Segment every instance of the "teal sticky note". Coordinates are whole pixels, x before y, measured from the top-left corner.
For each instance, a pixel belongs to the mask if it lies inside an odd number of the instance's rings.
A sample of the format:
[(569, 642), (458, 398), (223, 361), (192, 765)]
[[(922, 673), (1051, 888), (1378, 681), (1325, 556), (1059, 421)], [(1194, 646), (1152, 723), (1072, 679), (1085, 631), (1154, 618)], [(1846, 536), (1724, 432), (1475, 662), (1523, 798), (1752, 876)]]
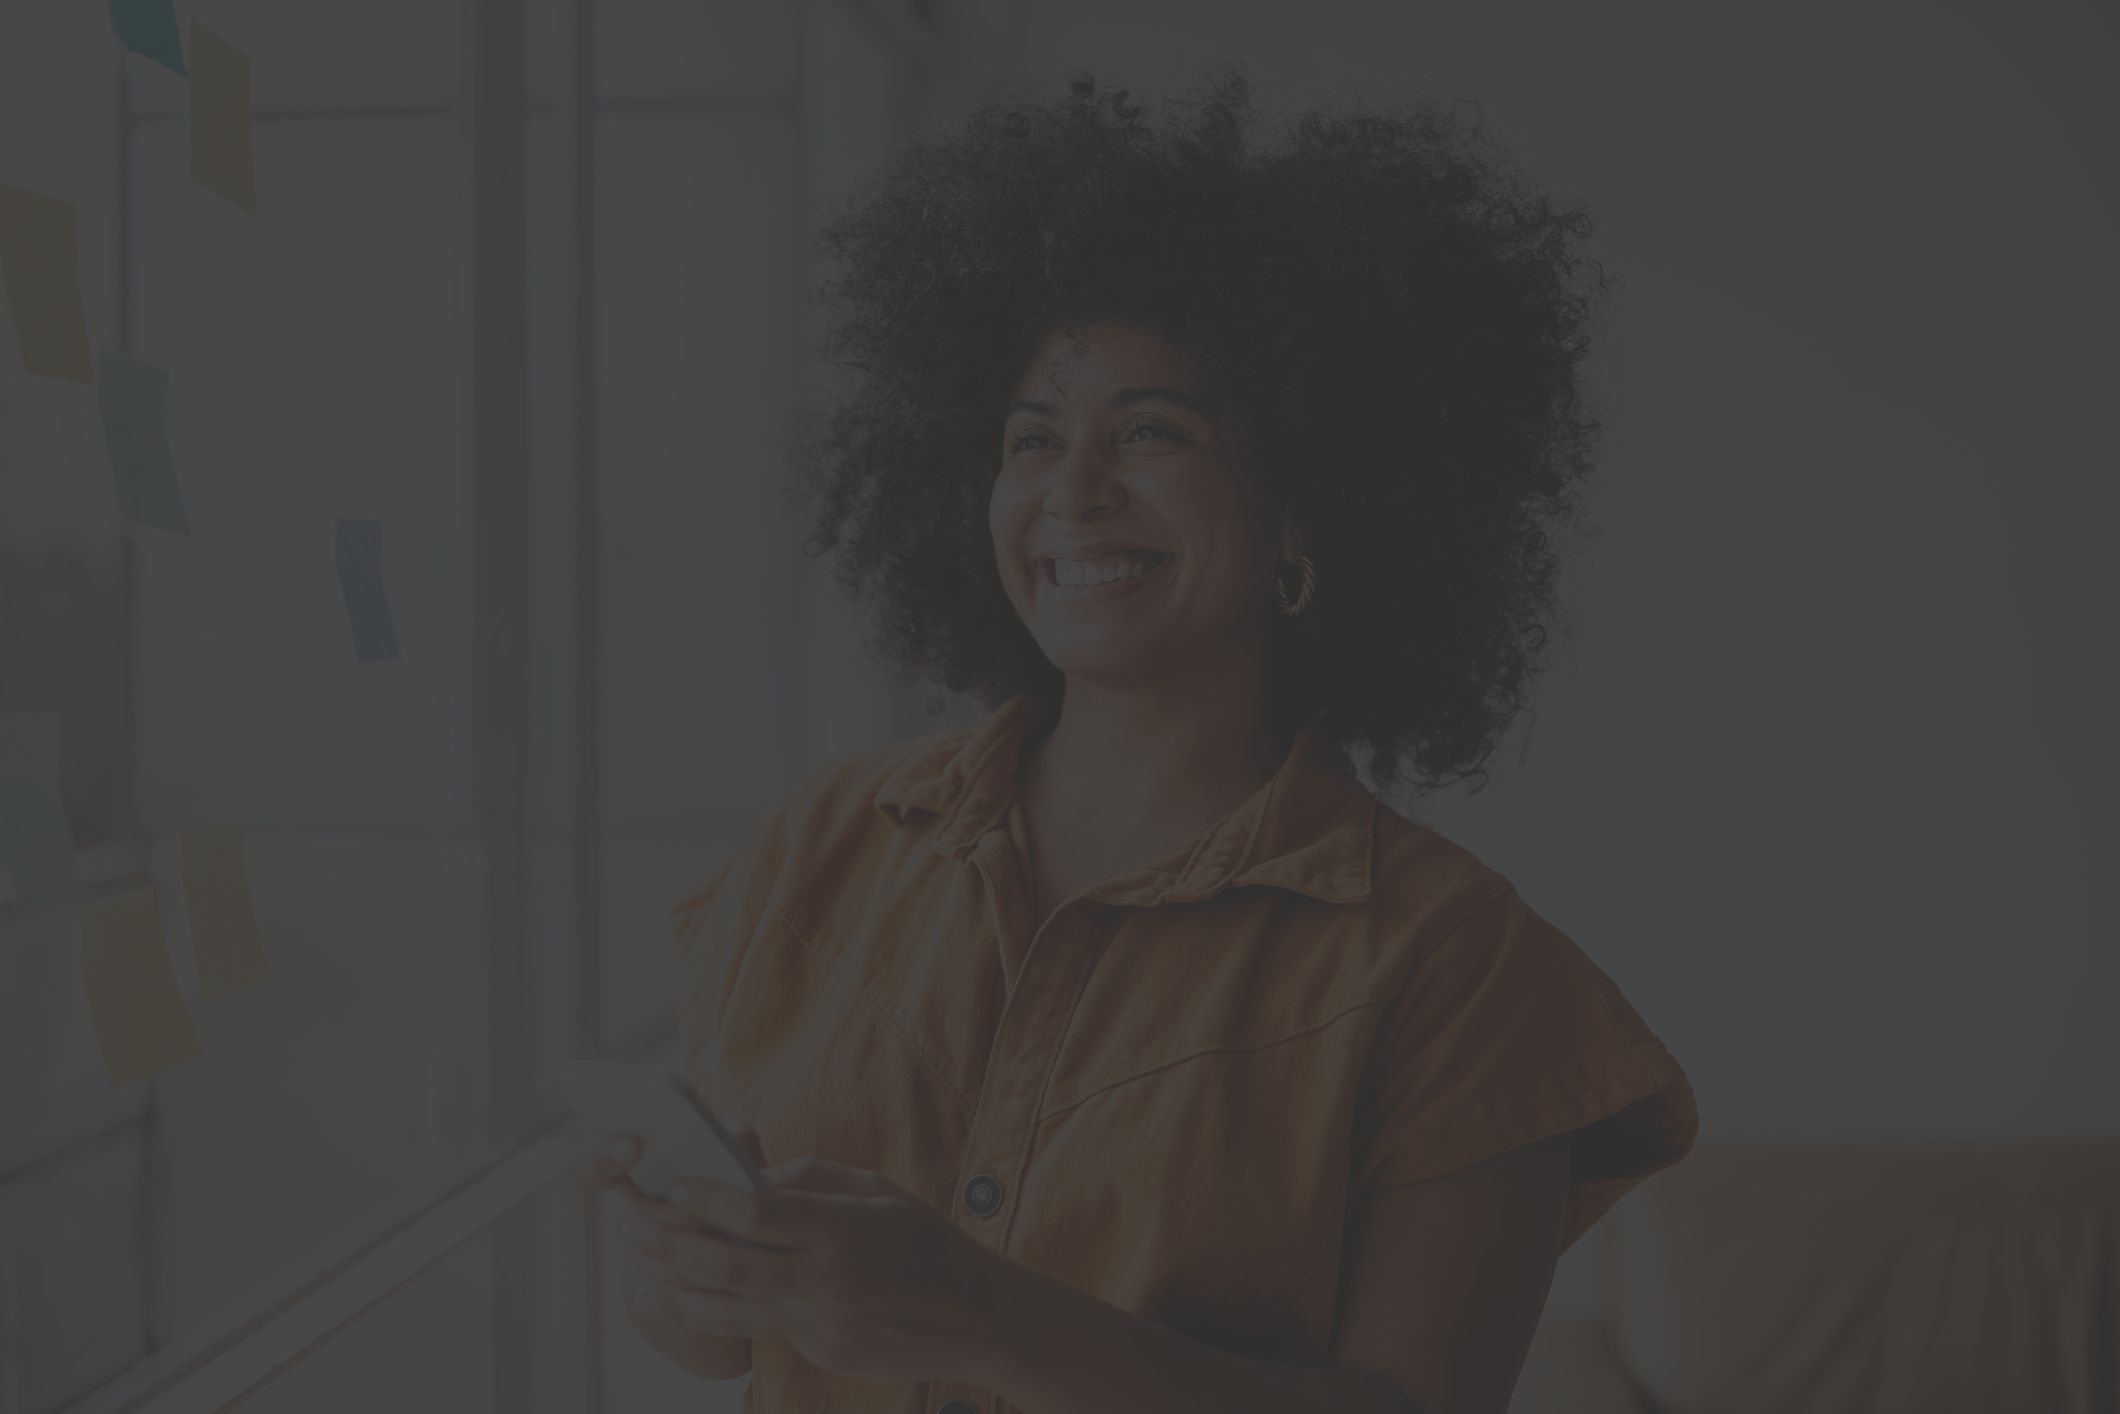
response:
[(380, 521), (371, 519), (339, 519), (336, 531), (336, 558), (358, 662), (390, 661), (399, 657), (398, 643), (385, 585)]
[(128, 49), (181, 75), (187, 72), (172, 0), (110, 0), (110, 13), (114, 31)]
[(121, 351), (105, 350), (101, 358), (98, 396), (114, 480), (129, 519), (189, 536), (188, 518), (167, 442), (167, 372)]
[(60, 725), (57, 716), (47, 715), (0, 715), (0, 874), (8, 882), (0, 897), (11, 895), (15, 902), (38, 903), (79, 898), (83, 891), (64, 802), (60, 773)]

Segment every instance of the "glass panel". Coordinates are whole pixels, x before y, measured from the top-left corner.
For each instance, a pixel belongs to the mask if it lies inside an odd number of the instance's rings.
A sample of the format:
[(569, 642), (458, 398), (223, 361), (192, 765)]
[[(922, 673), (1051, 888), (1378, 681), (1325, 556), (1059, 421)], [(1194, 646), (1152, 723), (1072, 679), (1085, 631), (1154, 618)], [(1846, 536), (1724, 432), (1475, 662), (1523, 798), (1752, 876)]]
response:
[[(454, 102), (460, 90), (465, 18), (462, 0), (365, 0), (358, 4), (292, 4), (282, 0), (192, 0), (177, 7), (181, 39), (188, 52), (192, 18), (248, 54), (253, 102), (263, 108), (285, 105)], [(187, 79), (142, 56), (130, 55), (125, 60), (137, 110), (180, 115), (189, 109)], [(103, 12), (102, 5), (81, 8)]]
[[(157, 1078), (154, 1127), (153, 1330), (158, 1345), (221, 1311), (247, 1309), (316, 1274), (368, 1236), (418, 1208), (488, 1151), (482, 1116), (487, 1089), (488, 993), (480, 852), (473, 846), (253, 834), (249, 843), (250, 889), (271, 972), (263, 986), (192, 1004), (202, 1053)], [(187, 939), (173, 938), (173, 950), (184, 960)]]
[(669, 908), (704, 881), (730, 845), (725, 827), (748, 824), (792, 783), (790, 568), (800, 533), (779, 504), (773, 478), (784, 454), (776, 430), (786, 382), (790, 152), (783, 124), (761, 118), (682, 119), (628, 116), (603, 120), (598, 135), (598, 366), (602, 543), (603, 740), (605, 756), (604, 1027), (614, 1043), (672, 1007)]
[[(794, 21), (798, 5), (789, 0), (593, 0), (594, 66), (598, 92), (607, 100), (779, 101), (789, 95), (794, 78)], [(529, 0), (530, 78), (533, 99), (548, 102), (559, 93), (571, 70), (570, 27), (567, 0)]]
[[(116, 116), (111, 33), (105, 6), (0, 4), (0, 184), (76, 204), (81, 297), (92, 351), (107, 344), (113, 329), (113, 236), (115, 216)], [(21, 401), (0, 406), (0, 457), (7, 454), (16, 413), (57, 401), (88, 414), (92, 431), (95, 398), (82, 384), (45, 378), (26, 383), (9, 294), (0, 288), (0, 378)], [(12, 513), (17, 490), (0, 477), (0, 507)], [(51, 491), (64, 493), (55, 477)]]
[[(804, 60), (810, 67), (803, 87), (805, 132), (812, 144), (805, 153), (802, 252), (816, 252), (815, 217), (873, 178), (908, 127), (913, 87), (905, 66), (851, 5), (825, 0), (804, 6)], [(876, 661), (863, 642), (869, 627), (837, 584), (834, 564), (821, 560), (801, 564), (803, 697), (796, 705), (801, 725), (799, 772), (897, 738), (939, 730), (942, 724), (920, 713), (916, 696), (900, 686), (888, 666)], [(817, 377), (815, 318), (805, 318), (799, 327), (799, 354), (807, 380)], [(808, 291), (821, 272), (806, 260), (799, 277)], [(797, 308), (806, 317), (813, 313), (806, 302)]]
[(860, 183), (870, 180), (909, 128), (914, 106), (914, 85), (909, 71), (871, 25), (840, 0), (824, 0), (804, 6), (805, 58), (810, 70), (804, 87), (807, 129), (814, 145), (806, 155), (807, 209), (839, 200)]
[[(369, 1232), (419, 1205), (486, 1150), (488, 1014), (483, 851), (469, 832), (469, 495), (464, 453), (459, 131), (453, 119), (262, 126), (256, 134), (259, 215), (251, 218), (191, 186), (182, 124), (144, 129), (135, 150), (140, 355), (170, 370), (170, 443), (190, 513), (191, 537), (140, 534), (139, 727), (141, 801), (159, 875), (174, 886), (179, 831), (227, 821), (248, 826), (248, 881), (269, 975), (261, 987), (192, 1001), (201, 1052), (155, 1081), (152, 1324), (157, 1343), (311, 1276)], [(381, 520), (385, 589), (400, 649), (395, 661), (358, 662), (334, 550), (338, 516)], [(180, 907), (163, 909), (181, 985), (196, 970)]]
[(133, 1123), (0, 1184), (0, 1357), (0, 1408), (46, 1414), (110, 1378), (141, 1356), (144, 1338), (141, 1264), (143, 1145), (139, 1126)]
[(109, 1082), (82, 978), (78, 906), (19, 909), (0, 907), (0, 1117), (0, 1173), (17, 1174), (142, 1112), (144, 1096), (136, 1090), (114, 1091)]
[(598, 91), (607, 96), (661, 94), (735, 98), (781, 98), (792, 88), (794, 50), (792, 22), (799, 7), (788, 0), (599, 0), (595, 7), (595, 66)]
[[(169, 370), (169, 439), (191, 522), (192, 536), (140, 535), (142, 805), (151, 826), (178, 828), (216, 819), (275, 826), (433, 831), (468, 819), (468, 758), (462, 716), (469, 690), (468, 481), (464, 468), (458, 130), (453, 120), (392, 121), (261, 128), (255, 136), (260, 214), (253, 218), (193, 187), (181, 128), (143, 129), (135, 147), (139, 356)], [(334, 522), (342, 516), (380, 519), (386, 598), (400, 645), (397, 661), (358, 662), (336, 562)]]
[(679, 120), (625, 117), (604, 120), (598, 136), (598, 371), (603, 583), (603, 719), (607, 825), (615, 834), (726, 824), (774, 801), (789, 782), (791, 739), (787, 720), (789, 561), (801, 532), (782, 507), (775, 476), (784, 455), (778, 434), (787, 372), (789, 160), (785, 126), (766, 119)]
[[(106, 843), (117, 826), (125, 729), (123, 708), (123, 542), (115, 537), (116, 504), (93, 385), (26, 374), (16, 324), (17, 291), (0, 293), (0, 716), (19, 713), (60, 717), (63, 794), (73, 838), (83, 846)], [(116, 110), (110, 27), (102, 6), (0, 6), (0, 184), (73, 205), (78, 292), (91, 355), (110, 344), (115, 327)], [(0, 1033), (17, 1020), (0, 1002)], [(0, 870), (0, 899), (14, 895)]]

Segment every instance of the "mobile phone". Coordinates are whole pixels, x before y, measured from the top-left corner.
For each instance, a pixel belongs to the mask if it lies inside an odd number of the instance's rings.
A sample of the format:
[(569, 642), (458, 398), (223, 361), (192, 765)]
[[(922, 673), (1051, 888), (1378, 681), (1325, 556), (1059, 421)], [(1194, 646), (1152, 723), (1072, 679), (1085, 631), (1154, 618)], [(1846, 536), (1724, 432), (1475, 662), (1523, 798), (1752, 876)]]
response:
[(634, 1184), (651, 1197), (664, 1198), (675, 1178), (700, 1178), (761, 1191), (767, 1186), (750, 1158), (680, 1075), (660, 1065), (581, 1060), (569, 1062), (564, 1080), (573, 1111), (586, 1132), (637, 1135), (643, 1148), (629, 1175)]

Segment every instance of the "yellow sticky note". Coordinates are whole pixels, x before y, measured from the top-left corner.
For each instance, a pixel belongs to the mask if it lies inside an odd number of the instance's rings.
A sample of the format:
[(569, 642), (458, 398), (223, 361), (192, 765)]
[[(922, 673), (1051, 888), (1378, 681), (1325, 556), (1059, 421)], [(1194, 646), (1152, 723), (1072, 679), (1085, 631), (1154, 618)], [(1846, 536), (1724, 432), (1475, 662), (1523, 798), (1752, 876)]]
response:
[(30, 374), (90, 383), (94, 380), (79, 277), (76, 204), (10, 187), (0, 186), (0, 275), (4, 277), (25, 369)]
[(187, 831), (182, 842), (182, 867), (188, 919), (202, 996), (215, 996), (257, 985), (266, 979), (265, 961), (249, 890), (244, 829), (238, 824)]
[(191, 176), (194, 182), (254, 214), (255, 203), (251, 132), (249, 56), (195, 19), (191, 20), (190, 81)]
[(88, 998), (111, 1086), (120, 1089), (199, 1053), (196, 1033), (179, 990), (156, 910), (156, 891), (149, 886), (86, 906), (81, 914), (81, 954)]

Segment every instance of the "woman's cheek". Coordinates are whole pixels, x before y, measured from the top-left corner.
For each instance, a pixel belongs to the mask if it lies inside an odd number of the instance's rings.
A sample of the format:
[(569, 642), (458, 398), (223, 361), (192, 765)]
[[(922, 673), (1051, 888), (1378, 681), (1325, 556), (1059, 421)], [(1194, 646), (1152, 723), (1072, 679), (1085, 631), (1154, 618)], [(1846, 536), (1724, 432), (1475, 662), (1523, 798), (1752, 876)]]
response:
[(1032, 570), (1025, 557), (1023, 541), (1031, 517), (1025, 513), (1021, 496), (1011, 495), (998, 485), (990, 505), (989, 528), (997, 569), (1010, 598), (1020, 611), (1026, 611), (1033, 586), (1030, 580)]

